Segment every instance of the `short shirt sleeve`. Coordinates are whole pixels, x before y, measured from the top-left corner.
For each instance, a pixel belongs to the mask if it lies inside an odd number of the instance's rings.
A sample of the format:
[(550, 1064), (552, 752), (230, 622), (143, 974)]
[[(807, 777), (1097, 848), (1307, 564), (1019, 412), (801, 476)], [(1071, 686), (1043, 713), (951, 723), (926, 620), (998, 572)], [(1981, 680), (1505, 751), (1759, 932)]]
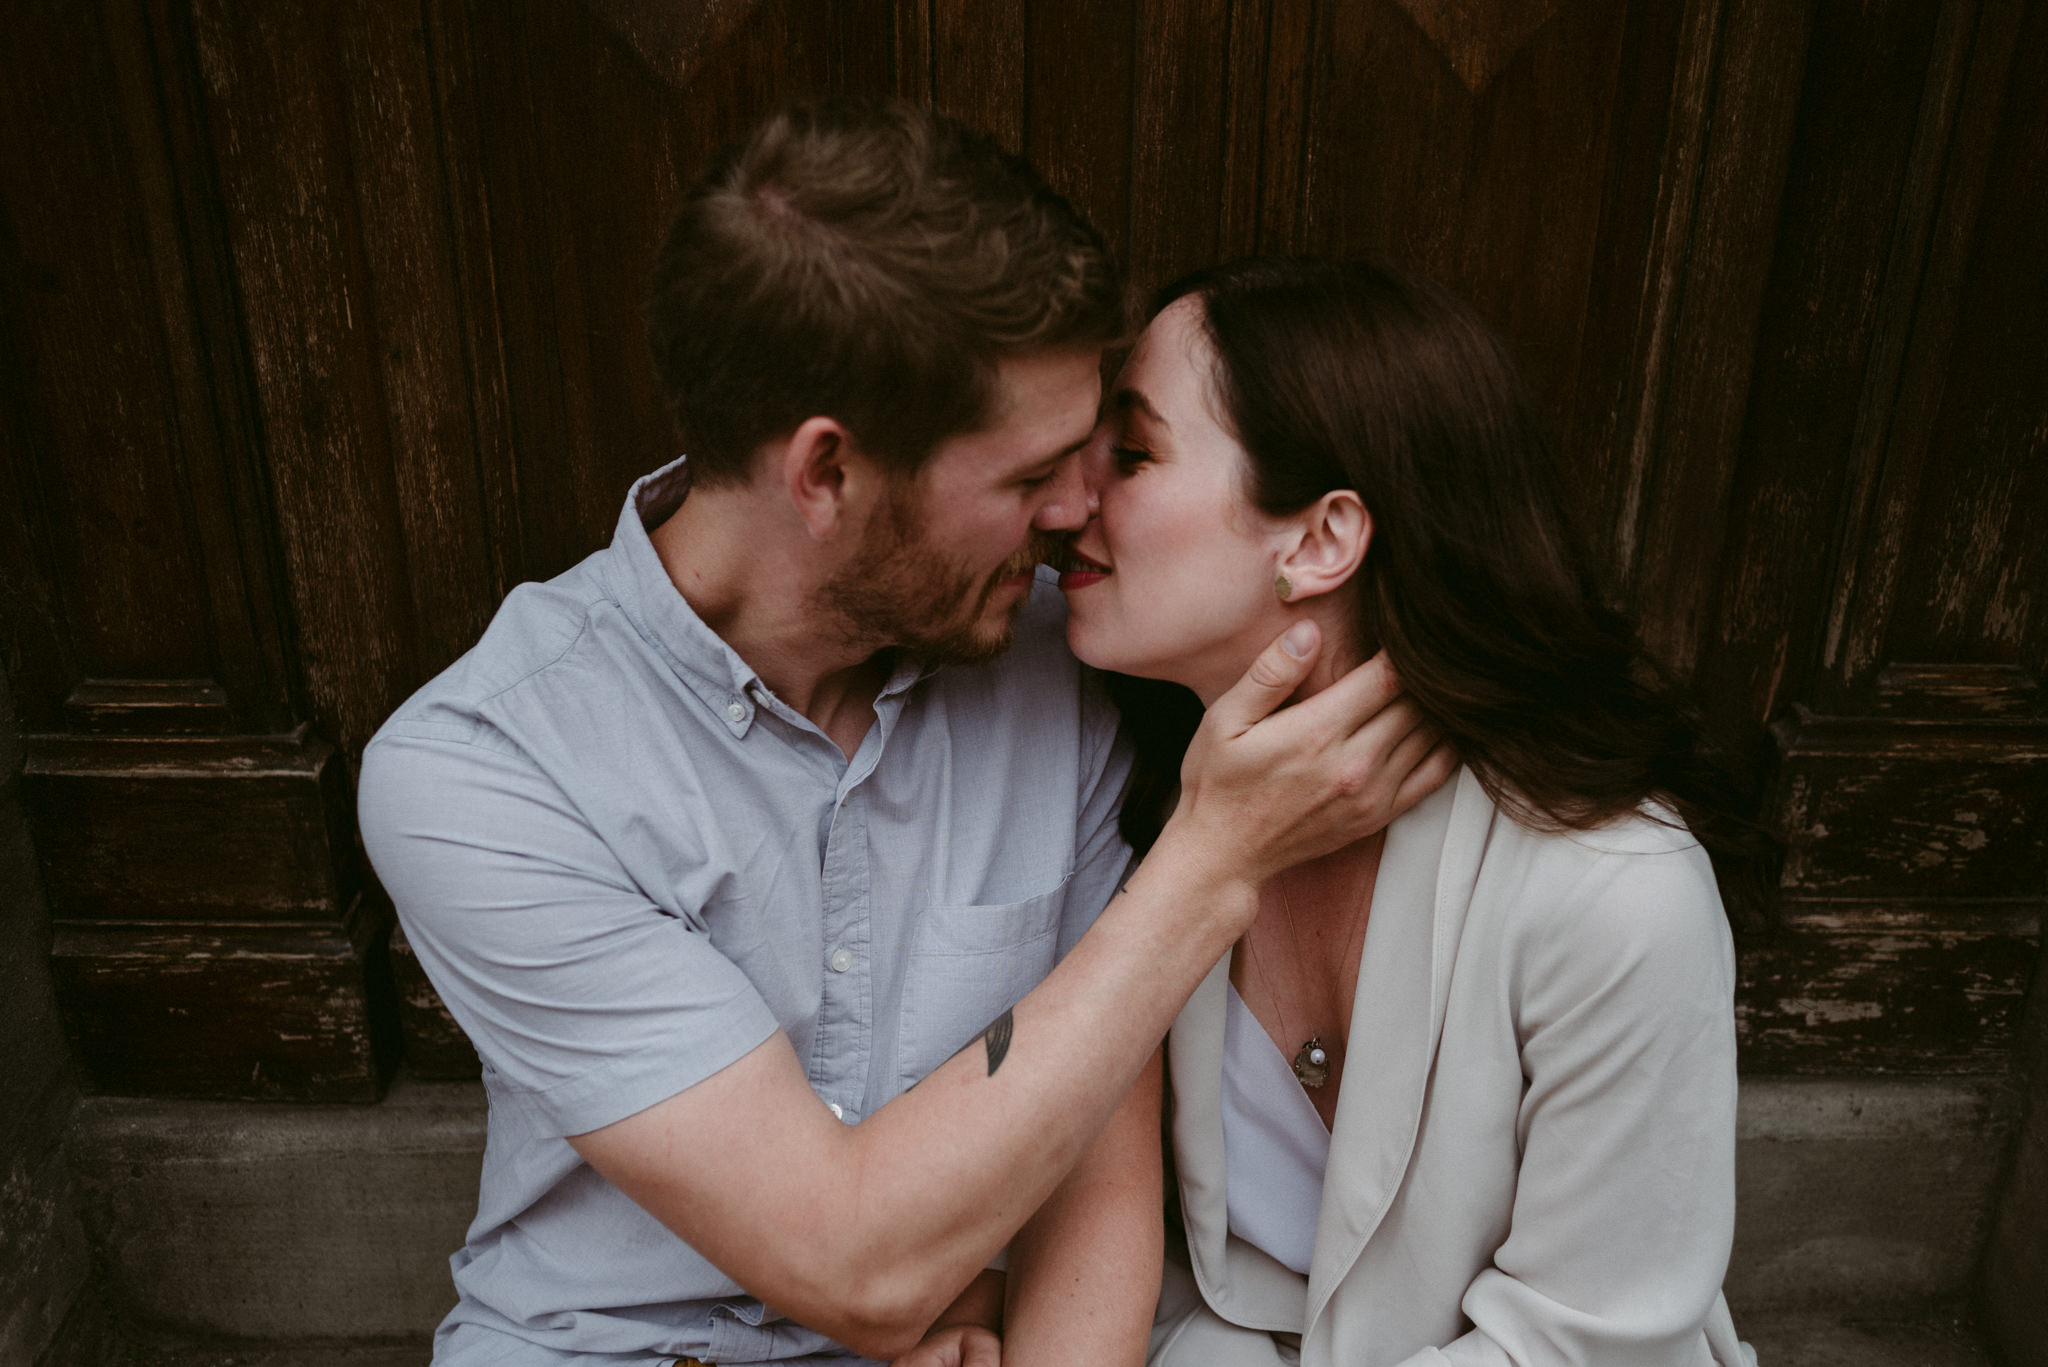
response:
[(1061, 958), (1075, 946), (1128, 876), (1132, 853), (1119, 828), (1119, 815), (1128, 790), (1133, 764), (1133, 753), (1118, 724), (1116, 711), (1093, 672), (1083, 671), (1084, 732), (1091, 752), (1084, 765), (1075, 843), (1075, 871), (1068, 889), (1058, 949)]
[(366, 849), (430, 978), (500, 1086), (518, 1090), (555, 1134), (569, 1136), (601, 1128), (686, 1089), (750, 1052), (778, 1029), (777, 1019), (739, 968), (714, 948), (707, 934), (645, 896), (563, 792), (518, 748), (486, 730), (484, 739), (386, 732), (365, 752), (358, 808)]

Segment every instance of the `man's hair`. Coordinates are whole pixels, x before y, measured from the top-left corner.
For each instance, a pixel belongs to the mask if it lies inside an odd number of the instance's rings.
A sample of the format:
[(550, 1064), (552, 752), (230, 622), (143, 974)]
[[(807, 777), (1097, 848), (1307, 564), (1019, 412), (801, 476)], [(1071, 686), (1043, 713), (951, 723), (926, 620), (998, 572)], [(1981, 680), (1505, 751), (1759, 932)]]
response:
[(660, 248), (649, 295), (648, 324), (654, 359), (697, 486), (744, 481), (754, 450), (813, 416), (832, 416), (891, 472), (914, 473), (942, 440), (990, 422), (997, 363), (1008, 354), (1113, 344), (1126, 328), (1125, 285), (1098, 230), (1021, 159), (953, 120), (908, 104), (835, 101), (784, 109), (724, 151), (688, 190)]

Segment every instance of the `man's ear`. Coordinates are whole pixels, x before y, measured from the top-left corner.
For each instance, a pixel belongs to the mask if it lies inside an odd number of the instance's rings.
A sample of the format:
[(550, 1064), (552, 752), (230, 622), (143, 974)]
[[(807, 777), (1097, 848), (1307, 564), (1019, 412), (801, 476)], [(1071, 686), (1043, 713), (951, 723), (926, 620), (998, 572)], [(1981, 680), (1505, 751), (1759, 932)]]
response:
[(1292, 547), (1282, 553), (1276, 571), (1285, 575), (1291, 587), (1290, 602), (1333, 591), (1352, 578), (1364, 561), (1374, 531), (1371, 516), (1354, 490), (1342, 489), (1330, 492), (1294, 519), (1296, 529)]
[(849, 431), (838, 420), (822, 416), (805, 419), (770, 457), (783, 488), (814, 541), (828, 541), (865, 518), (882, 472), (861, 452)]

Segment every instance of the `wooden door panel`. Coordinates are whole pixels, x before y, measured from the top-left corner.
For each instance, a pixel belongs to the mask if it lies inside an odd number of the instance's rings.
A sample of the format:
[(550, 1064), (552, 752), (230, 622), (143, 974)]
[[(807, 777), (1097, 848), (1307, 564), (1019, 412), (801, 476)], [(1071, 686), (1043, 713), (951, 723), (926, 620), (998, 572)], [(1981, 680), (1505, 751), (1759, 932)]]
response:
[[(1127, 252), (1131, 232), (1133, 155), (1130, 122), (1137, 61), (1133, 38), (1139, 18), (1138, 0), (1033, 0), (1026, 8), (1026, 57), (1029, 80), (1020, 147), (1046, 178), (1093, 220), (1120, 254)], [(937, 107), (949, 108), (942, 91)]]
[(510, 21), (495, 4), (463, 17), (471, 44), (466, 69), (478, 132), (474, 166), (450, 168), (452, 177), (477, 176), (487, 205), (491, 270), (513, 450), (492, 455), (511, 461), (522, 539), (518, 578), (551, 577), (608, 540), (626, 484), (673, 453), (673, 441), (648, 358), (640, 308), (656, 245), (683, 182), (767, 108), (844, 88), (856, 93), (886, 95), (894, 44), (889, 6), (875, 2), (848, 16), (796, 0), (768, 0), (753, 7), (679, 89), (669, 85), (598, 15), (577, 4), (532, 4)]
[(82, 678), (210, 678), (214, 673), (204, 555), (196, 541), (181, 444), (180, 399), (159, 319), (162, 307), (143, 210), (129, 190), (151, 148), (131, 148), (119, 105), (103, 98), (117, 80), (95, 7), (45, 5), (23, 13), (11, 78), (0, 85), (0, 160), (10, 188), (0, 240), (11, 267), (4, 299), (6, 427), (11, 505), (25, 515), (21, 534), (0, 551), (8, 584), (36, 605), (10, 614), (18, 705), (29, 728), (60, 727), (62, 702)]
[[(88, 1071), (109, 1085), (233, 1091), (370, 1096), (388, 1060), (378, 1026), (405, 1011), (429, 1067), (472, 1067), (400, 947), (400, 1002), (383, 981), (385, 909), (347, 841), (348, 768), (391, 707), (470, 644), (512, 584), (557, 573), (608, 540), (626, 484), (675, 452), (640, 321), (646, 275), (676, 196), (714, 151), (776, 105), (825, 93), (910, 96), (959, 115), (1023, 150), (1101, 225), (1143, 291), (1215, 259), (1261, 250), (1391, 254), (1445, 279), (1505, 330), (1553, 417), (1587, 522), (1653, 647), (1699, 676), (1710, 712), (1780, 770), (1777, 812), (1794, 842), (1780, 932), (1748, 949), (1742, 1016), (1751, 1066), (1983, 1068), (2005, 1047), (2045, 891), (2030, 874), (2048, 837), (2040, 688), (2048, 581), (2043, 238), (2043, 6), (2022, 0), (1524, 0), (1479, 7), (1439, 0), (819, 0), (345, 0), (36, 0), (15, 22), (23, 57), (0, 83), (0, 611), (59, 914), (61, 976)], [(238, 944), (313, 995), (349, 1004), (315, 1058), (284, 1048), (291, 1013), (230, 972)], [(209, 1039), (248, 1038), (238, 1079), (190, 1072)], [(215, 968), (139, 992), (149, 957), (190, 951)], [(237, 860), (236, 878), (206, 879), (207, 858)]]
[(345, 88), (333, 75), (344, 67), (342, 26), (359, 14), (308, 1), (247, 9), (224, 0), (198, 0), (192, 10), (221, 202), (274, 502), (274, 516), (301, 646), (300, 667), (314, 718), (328, 735), (365, 735), (417, 677), (399, 502), (377, 342), (378, 301), (365, 257), (353, 164), (372, 152), (352, 145)]
[(1807, 696), (1828, 601), (1810, 587), (1829, 578), (1841, 549), (1835, 536), (1858, 462), (1858, 446), (1877, 439), (1887, 381), (1895, 385), (1902, 341), (1900, 291), (1910, 300), (1926, 245), (1928, 205), (1909, 203), (1909, 170), (1940, 155), (1947, 143), (1960, 58), (1967, 55), (1969, 27), (1952, 15), (1942, 24), (1934, 6), (1895, 5), (1871, 18), (1854, 5), (1822, 5), (1811, 50), (1820, 55), (1803, 85), (1798, 142), (1783, 202), (1783, 223), (1759, 329), (1726, 553), (1730, 571), (1714, 580), (1720, 596), (1702, 664), (1702, 681), (1723, 721), (1778, 715), (1787, 700)]
[(2048, 270), (2041, 243), (2048, 240), (2048, 85), (2040, 77), (2048, 58), (2048, 17), (2038, 5), (2029, 8), (2023, 32), (2000, 33), (1992, 15), (1979, 33), (1980, 59), (1996, 63), (2007, 41), (2006, 79), (1970, 254), (1958, 288), (1957, 310), (1971, 325), (1957, 330), (1931, 432), (1925, 473), (1916, 492), (1897, 579), (1900, 585), (1878, 655), (1883, 661), (1950, 660), (2019, 666), (2037, 683), (2048, 675), (2048, 552), (2040, 528), (2048, 512)]

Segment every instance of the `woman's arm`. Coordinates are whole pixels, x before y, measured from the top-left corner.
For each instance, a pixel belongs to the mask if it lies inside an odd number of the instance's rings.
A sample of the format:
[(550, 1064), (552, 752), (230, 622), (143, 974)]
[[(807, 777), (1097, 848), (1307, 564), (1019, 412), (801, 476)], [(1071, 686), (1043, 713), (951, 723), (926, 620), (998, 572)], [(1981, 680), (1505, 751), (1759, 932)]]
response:
[(1501, 1367), (1531, 1361), (1567, 1360), (1593, 1367), (1644, 1367), (1697, 1362), (1698, 1340), (1718, 1294), (1732, 1243), (1736, 1084), (1732, 945), (1705, 856), (1696, 851), (1610, 855), (1519, 947), (1513, 978), (1526, 1087), (1516, 1123), (1522, 1153), (1508, 1237), (1463, 1294), (1462, 1308), (1476, 1328), (1453, 1342), (1410, 1359), (1414, 1367)]
[(1103, 1367), (1138, 1367), (1145, 1358), (1163, 1265), (1163, 1219), (1160, 1133), (1163, 1061), (1156, 1053), (1080, 1163), (1025, 1226), (1011, 1246), (1003, 1357), (1004, 1367), (1057, 1367), (1078, 1362)]
[(894, 1362), (891, 1367), (1000, 1367), (1002, 1357), (1000, 1340), (1005, 1296), (1005, 1273), (991, 1269), (982, 1271), (938, 1318), (915, 1349)]

